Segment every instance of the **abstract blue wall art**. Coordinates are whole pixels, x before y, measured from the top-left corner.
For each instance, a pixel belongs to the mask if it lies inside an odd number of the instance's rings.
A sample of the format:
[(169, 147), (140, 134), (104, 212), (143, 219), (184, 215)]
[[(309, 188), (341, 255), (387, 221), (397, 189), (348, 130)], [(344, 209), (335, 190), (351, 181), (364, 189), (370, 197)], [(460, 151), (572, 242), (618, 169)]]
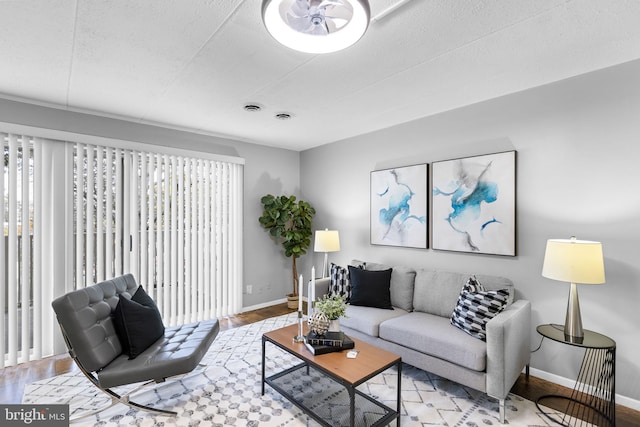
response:
[(499, 153), (437, 162), (432, 163), (432, 249), (511, 256), (515, 256), (516, 248), (515, 238), (516, 232), (515, 216), (516, 186), (516, 151)]
[(370, 240), (371, 244), (420, 248), (427, 249), (427, 201), (428, 197), (427, 182), (427, 163), (418, 165), (408, 166), (371, 172), (371, 193)]

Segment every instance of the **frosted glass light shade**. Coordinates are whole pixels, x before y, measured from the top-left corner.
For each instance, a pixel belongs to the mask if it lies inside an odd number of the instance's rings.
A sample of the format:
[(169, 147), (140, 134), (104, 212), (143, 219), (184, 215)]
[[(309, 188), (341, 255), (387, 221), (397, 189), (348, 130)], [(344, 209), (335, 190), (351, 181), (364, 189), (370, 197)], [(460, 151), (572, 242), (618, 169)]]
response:
[(600, 242), (571, 239), (549, 239), (547, 242), (543, 266), (542, 275), (548, 278), (564, 282), (586, 284), (600, 284), (605, 283), (605, 276), (603, 260), (602, 244)]
[(314, 252), (335, 252), (340, 251), (340, 247), (339, 234), (337, 230), (330, 230), (327, 229), (323, 230), (316, 230), (315, 235)]
[(349, 21), (337, 31), (323, 35), (303, 33), (291, 27), (287, 21), (287, 12), (294, 0), (262, 0), (262, 15), (265, 26), (272, 37), (280, 43), (292, 49), (303, 52), (318, 54), (335, 52), (346, 48), (357, 42), (367, 30), (370, 18), (370, 9), (368, 0), (342, 0), (351, 6), (353, 13)]

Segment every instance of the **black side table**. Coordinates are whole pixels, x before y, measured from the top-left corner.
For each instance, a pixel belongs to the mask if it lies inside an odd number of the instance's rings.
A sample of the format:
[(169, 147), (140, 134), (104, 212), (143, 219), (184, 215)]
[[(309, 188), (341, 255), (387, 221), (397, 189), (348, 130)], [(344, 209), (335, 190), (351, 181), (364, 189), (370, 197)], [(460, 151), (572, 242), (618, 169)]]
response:
[[(580, 370), (573, 390), (570, 397), (557, 395), (545, 395), (538, 398), (535, 405), (551, 420), (564, 426), (579, 425), (587, 423), (599, 426), (615, 426), (615, 363), (616, 345), (615, 341), (604, 335), (592, 331), (584, 330), (584, 338), (579, 343), (564, 336), (564, 325), (545, 324), (537, 326), (537, 332), (546, 338), (565, 344), (585, 348), (585, 352)], [(558, 420), (540, 408), (541, 401), (546, 399), (558, 399), (568, 401), (562, 420)], [(572, 420), (576, 424), (571, 424)]]

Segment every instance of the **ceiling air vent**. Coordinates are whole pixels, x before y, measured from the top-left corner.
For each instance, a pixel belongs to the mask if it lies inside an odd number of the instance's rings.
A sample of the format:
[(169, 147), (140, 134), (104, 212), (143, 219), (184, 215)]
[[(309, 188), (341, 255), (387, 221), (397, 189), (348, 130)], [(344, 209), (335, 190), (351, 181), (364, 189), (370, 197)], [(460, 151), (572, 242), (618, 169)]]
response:
[(291, 118), (292, 116), (291, 114), (282, 112), (284, 113), (277, 113), (274, 117), (280, 120), (287, 120)]
[(261, 110), (262, 108), (262, 107), (256, 104), (247, 104), (243, 107), (245, 111), (253, 112), (257, 112)]

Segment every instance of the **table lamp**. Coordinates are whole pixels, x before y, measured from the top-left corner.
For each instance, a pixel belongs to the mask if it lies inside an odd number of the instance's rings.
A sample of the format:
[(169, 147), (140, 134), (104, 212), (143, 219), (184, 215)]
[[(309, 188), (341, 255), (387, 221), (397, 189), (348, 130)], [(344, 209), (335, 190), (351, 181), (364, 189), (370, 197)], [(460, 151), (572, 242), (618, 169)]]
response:
[(339, 235), (337, 230), (330, 230), (327, 229), (323, 230), (316, 230), (315, 235), (314, 252), (324, 252), (323, 278), (328, 277), (329, 275), (328, 253), (333, 252), (340, 251)]
[(569, 239), (549, 239), (547, 242), (542, 272), (542, 276), (571, 284), (564, 328), (565, 339), (572, 342), (580, 343), (584, 337), (577, 288), (577, 283), (586, 284), (604, 284), (605, 280), (602, 246), (601, 242), (577, 240), (574, 236)]

